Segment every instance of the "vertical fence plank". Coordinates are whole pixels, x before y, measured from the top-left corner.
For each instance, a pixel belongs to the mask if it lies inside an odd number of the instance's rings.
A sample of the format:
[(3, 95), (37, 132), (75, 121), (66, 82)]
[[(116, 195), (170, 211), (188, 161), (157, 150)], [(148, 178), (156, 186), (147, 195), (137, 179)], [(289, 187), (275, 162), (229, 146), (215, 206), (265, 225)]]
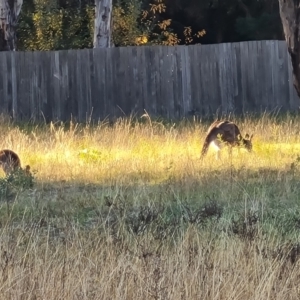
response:
[(139, 116), (143, 114), (144, 110), (148, 107), (148, 102), (149, 104), (150, 96), (148, 99), (148, 92), (149, 94), (147, 82), (149, 79), (147, 75), (148, 72), (149, 74), (149, 70), (147, 70), (147, 61), (148, 57), (146, 54), (146, 48), (144, 47), (140, 47), (140, 63), (139, 63), (141, 74), (140, 72), (141, 75), (140, 80), (141, 78), (140, 85), (141, 83), (142, 95), (141, 103), (142, 105), (141, 110), (137, 111)]
[(261, 88), (256, 90), (257, 94), (256, 95), (257, 98), (255, 103), (256, 105), (256, 109), (259, 110), (264, 107), (268, 107), (268, 95), (267, 86), (265, 85), (267, 72), (265, 72), (264, 68), (266, 64), (266, 61), (264, 51), (265, 51), (264, 46), (261, 42), (262, 41), (258, 41), (256, 50), (257, 56), (256, 60), (257, 62), (257, 68), (255, 76), (253, 79), (254, 80), (253, 84), (255, 85), (264, 83), (264, 87)]
[(35, 79), (32, 75), (32, 67), (33, 63), (32, 63), (34, 52), (26, 53), (24, 52), (22, 57), (19, 61), (19, 65), (20, 67), (19, 71), (19, 75), (23, 79), (19, 80), (19, 97), (20, 97), (19, 101), (18, 114), (21, 119), (31, 118), (30, 114), (31, 110), (32, 102), (32, 97), (34, 97), (32, 94), (32, 83)]
[[(219, 79), (220, 95), (222, 111), (227, 114), (235, 112), (236, 107), (234, 105), (234, 98), (236, 94), (235, 91), (235, 76), (236, 72), (235, 65), (235, 53), (232, 49), (231, 44), (220, 44), (219, 54), (220, 52), (219, 62)], [(232, 76), (228, 76), (229, 73)]]
[(247, 64), (248, 72), (244, 75), (246, 75), (247, 93), (247, 96), (245, 100), (246, 106), (248, 111), (253, 111), (253, 109), (260, 109), (260, 106), (256, 107), (255, 108), (256, 100), (256, 95), (255, 97), (256, 92), (254, 86), (256, 85), (255, 68), (253, 57), (252, 48), (250, 43), (246, 43), (245, 47), (247, 55)]
[(207, 87), (206, 83), (207, 81), (208, 63), (207, 59), (204, 59), (206, 51), (205, 52), (205, 47), (201, 47), (200, 49), (196, 49), (196, 58), (195, 58), (198, 62), (199, 69), (197, 70), (199, 75), (197, 82), (198, 98), (193, 100), (193, 107), (189, 108), (191, 109), (197, 109), (197, 114), (204, 116), (208, 115), (210, 112), (210, 105), (207, 93), (205, 93), (206, 87)]
[[(250, 43), (249, 46), (249, 51), (251, 58), (251, 62), (253, 69), (252, 77), (250, 79), (250, 83), (254, 83), (255, 84), (251, 86), (256, 86), (256, 87), (260, 85), (259, 80), (259, 75), (262, 71), (262, 67), (264, 67), (265, 63), (263, 63), (261, 67), (257, 56), (258, 50), (260, 46), (260, 41), (254, 41), (254, 43)], [(254, 111), (263, 111), (265, 110), (264, 105), (262, 105), (260, 93), (260, 89), (254, 88), (252, 88), (253, 96), (252, 100), (251, 101), (251, 110)], [(267, 104), (267, 108), (269, 104), (269, 98), (268, 96), (268, 100)], [(272, 83), (272, 78), (270, 75), (270, 77)], [(256, 56), (253, 56), (255, 52)]]
[(15, 66), (16, 78), (15, 76), (16, 84), (16, 91), (17, 99), (16, 97), (17, 103), (17, 110), (18, 118), (21, 119), (25, 119), (29, 117), (30, 116), (23, 116), (21, 112), (21, 108), (24, 102), (23, 100), (22, 102), (23, 93), (22, 95), (21, 89), (22, 81), (18, 80), (18, 74), (20, 74), (24, 69), (22, 65), (24, 58), (24, 52), (16, 52), (14, 56), (15, 56)]
[(69, 92), (70, 91), (69, 84), (69, 64), (70, 66), (68, 51), (60, 51), (59, 54), (59, 59), (60, 63), (59, 68), (59, 79), (60, 109), (60, 116), (58, 116), (59, 119), (63, 119), (64, 120), (69, 121), (71, 117), (71, 114), (67, 107), (68, 107), (68, 101), (70, 101), (70, 97)]
[(2, 88), (2, 93), (3, 97), (0, 98), (3, 99), (3, 103), (0, 99), (1, 108), (1, 112), (3, 113), (7, 113), (8, 112), (12, 117), (12, 100), (10, 82), (11, 84), (11, 74), (10, 57), (10, 52), (5, 52), (1, 53), (1, 65), (2, 83), (3, 83)]
[(186, 116), (187, 114), (189, 109), (186, 105), (182, 98), (182, 63), (181, 59), (180, 46), (175, 46), (174, 49), (174, 58), (173, 56), (174, 61), (173, 64), (174, 68), (173, 73), (174, 71), (174, 81), (173, 85), (174, 91), (174, 101), (175, 113), (174, 117), (178, 119), (178, 118), (182, 118)]
[(93, 51), (93, 68), (94, 72), (93, 79), (91, 82), (91, 94), (93, 110), (93, 115), (94, 119), (98, 120), (105, 119), (107, 116), (105, 102), (106, 104), (105, 91), (105, 68), (103, 67), (105, 64), (105, 49), (94, 48)]
[(127, 66), (128, 61), (127, 60), (127, 52), (125, 47), (119, 47), (121, 48), (117, 48), (116, 63), (117, 81), (116, 79), (114, 83), (116, 84), (115, 89), (117, 89), (119, 93), (118, 94), (117, 104), (123, 112), (127, 115), (129, 115), (133, 109), (131, 100), (127, 95), (127, 80), (126, 76)]
[(199, 111), (199, 110), (202, 105), (202, 100), (199, 96), (199, 92), (201, 80), (199, 74), (200, 76), (201, 62), (201, 56), (197, 56), (200, 51), (197, 51), (197, 46), (192, 46), (194, 47), (189, 47), (189, 54), (190, 60), (192, 63), (190, 78), (191, 86), (191, 100), (190, 107), (187, 109), (186, 116), (190, 114), (195, 114), (196, 110)]
[(159, 59), (160, 81), (159, 83), (160, 87), (160, 93), (161, 91), (159, 102), (159, 106), (160, 108), (159, 113), (167, 117), (168, 119), (169, 115), (168, 108), (168, 103), (169, 99), (168, 98), (168, 94), (169, 82), (170, 78), (168, 78), (168, 71), (166, 68), (166, 60), (168, 59), (167, 54), (167, 47), (165, 46), (160, 46), (159, 49), (158, 53)]
[(42, 76), (43, 82), (43, 103), (42, 108), (40, 112), (41, 117), (44, 121), (48, 121), (52, 120), (52, 116), (53, 96), (53, 76), (51, 68), (51, 61), (53, 53), (54, 52), (42, 52), (41, 55), (42, 59), (41, 64), (41, 66), (43, 77)]
[[(276, 101), (274, 93), (274, 88), (273, 84), (274, 80), (273, 81), (274, 66), (272, 66), (272, 60), (274, 56), (272, 45), (270, 41), (266, 41), (265, 46), (266, 54), (264, 66), (263, 71), (264, 69), (265, 75), (265, 82), (267, 89), (267, 95), (266, 93), (267, 102), (265, 106), (260, 108), (268, 111), (271, 107), (276, 108)], [(265, 68), (268, 64), (269, 67), (268, 70), (267, 73)]]
[[(76, 93), (75, 98), (79, 99), (77, 100), (78, 105), (76, 114), (77, 116), (78, 122), (83, 122), (85, 119), (86, 108), (84, 99), (83, 90), (82, 73), (82, 60), (83, 56), (81, 51), (79, 52), (78, 50), (76, 57), (76, 70), (75, 85)], [(84, 62), (86, 62), (86, 58), (84, 58)]]
[(134, 87), (133, 90), (134, 91), (132, 100), (134, 103), (134, 109), (136, 112), (139, 111), (143, 111), (144, 107), (143, 106), (143, 96), (142, 87), (143, 89), (142, 82), (142, 74), (141, 67), (142, 69), (141, 62), (141, 53), (142, 49), (139, 47), (130, 47), (130, 49), (132, 57), (131, 63), (132, 69), (132, 76), (133, 82), (130, 86)]
[(85, 122), (89, 122), (92, 119), (93, 109), (91, 97), (91, 65), (90, 61), (91, 51), (87, 49), (82, 50), (82, 54), (86, 61), (85, 62), (82, 66), (83, 71), (81, 75), (81, 79), (83, 84), (83, 99), (82, 99), (85, 103), (86, 110), (85, 113)]
[[(272, 99), (270, 99), (267, 109), (272, 109), (272, 106), (275, 105), (277, 109), (280, 109), (281, 107), (280, 90), (280, 86), (278, 78), (279, 69), (279, 65), (277, 62), (276, 64), (272, 64), (271, 69), (271, 73), (272, 93)], [(278, 44), (273, 41), (269, 41), (270, 45), (270, 60), (273, 61), (278, 61), (278, 49), (277, 45)]]
[(39, 53), (41, 52), (32, 52), (31, 76), (30, 97), (30, 105), (25, 117), (35, 120), (36, 111), (37, 109), (37, 104), (39, 97), (39, 87), (38, 83), (40, 76), (38, 69), (40, 60)]
[(113, 97), (114, 82), (112, 81), (114, 80), (113, 75), (112, 54), (112, 53), (111, 49), (102, 49), (104, 50), (105, 60), (105, 66), (104, 64), (105, 70), (105, 95), (106, 109), (107, 115), (111, 118), (119, 113), (116, 109), (115, 101)]
[(110, 55), (111, 75), (112, 80), (111, 81), (112, 90), (111, 91), (112, 102), (114, 107), (114, 112), (115, 110), (114, 116), (118, 117), (122, 117), (124, 116), (124, 112), (121, 106), (122, 106), (121, 97), (122, 83), (120, 79), (119, 68), (118, 69), (119, 63), (119, 49), (117, 48), (113, 48), (109, 50)]
[[(60, 70), (60, 51), (56, 51), (52, 57), (51, 64), (51, 71), (53, 79), (53, 88), (54, 100), (52, 110), (52, 118), (55, 120), (59, 120), (61, 117), (61, 109), (60, 88), (61, 75)], [(79, 56), (81, 52), (78, 52)]]
[(208, 76), (207, 76), (205, 92), (209, 93), (207, 96), (207, 100), (210, 104), (210, 113), (215, 114), (222, 112), (222, 99), (221, 90), (219, 82), (219, 76), (221, 63), (220, 52), (222, 56), (223, 54), (220, 50), (221, 45), (219, 44), (215, 46), (217, 47), (213, 47), (213, 45), (208, 45), (206, 54), (208, 58)]
[(173, 111), (171, 117), (177, 119), (184, 117), (183, 112), (183, 107), (181, 104), (181, 98), (179, 95), (179, 91), (180, 87), (178, 78), (180, 78), (181, 80), (181, 76), (178, 77), (178, 70), (177, 70), (180, 65), (178, 64), (177, 55), (177, 48), (175, 47), (170, 47), (169, 50), (171, 62), (171, 69), (172, 87), (172, 91), (173, 97), (169, 98), (172, 103), (172, 107)]
[(153, 51), (153, 47), (147, 46), (145, 48), (144, 46), (145, 56), (145, 62), (144, 73), (146, 76), (145, 85), (146, 83), (147, 93), (146, 97), (144, 100), (146, 105), (144, 107), (150, 115), (155, 115), (156, 113), (156, 103), (157, 99), (156, 90), (156, 76), (155, 71), (156, 73), (155, 55), (155, 51)]
[(173, 57), (172, 48), (174, 47), (168, 46), (163, 48), (165, 52), (164, 54), (163, 61), (163, 69), (164, 75), (163, 79), (165, 83), (163, 86), (164, 99), (163, 101), (165, 104), (165, 108), (167, 112), (167, 117), (170, 118), (174, 118), (175, 114), (173, 113), (175, 112), (174, 105), (174, 90), (173, 85), (174, 81), (173, 70), (174, 70), (173, 63)]
[(250, 110), (248, 103), (250, 95), (250, 87), (248, 83), (248, 78), (250, 71), (250, 64), (248, 56), (248, 47), (247, 43), (239, 43), (240, 49), (240, 60), (239, 62), (241, 66), (241, 88), (242, 92), (241, 95), (243, 106), (243, 113), (248, 113)]
[(191, 68), (190, 64), (192, 63), (189, 56), (188, 47), (184, 45), (181, 49), (182, 72), (182, 102), (185, 103), (185, 108), (186, 106), (188, 110), (195, 109), (192, 105), (191, 84)]

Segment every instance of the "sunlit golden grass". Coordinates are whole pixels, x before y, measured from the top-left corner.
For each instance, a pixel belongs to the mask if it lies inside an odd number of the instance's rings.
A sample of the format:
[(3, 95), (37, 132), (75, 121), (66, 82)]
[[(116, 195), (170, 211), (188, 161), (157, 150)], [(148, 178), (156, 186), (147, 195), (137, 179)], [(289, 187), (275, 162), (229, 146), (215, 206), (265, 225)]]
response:
[(12, 149), (20, 155), (24, 164), (29, 163), (38, 173), (37, 178), (41, 181), (62, 181), (77, 180), (85, 182), (102, 183), (109, 183), (121, 180), (130, 184), (136, 180), (148, 183), (154, 183), (161, 182), (171, 177), (178, 179), (188, 176), (202, 177), (206, 175), (208, 171), (228, 169), (232, 165), (239, 168), (255, 169), (268, 167), (285, 168), (295, 161), (299, 153), (300, 148), (299, 127), (297, 119), (286, 120), (281, 123), (274, 123), (267, 117), (254, 121), (247, 119), (242, 122), (237, 121), (243, 133), (254, 132), (254, 152), (250, 155), (242, 150), (235, 150), (233, 158), (229, 160), (226, 150), (221, 154), (224, 158), (220, 162), (216, 161), (212, 150), (202, 164), (199, 160), (200, 153), (206, 130), (209, 124), (191, 123), (185, 126), (181, 124), (169, 124), (165, 126), (159, 122), (134, 123), (130, 120), (121, 120), (112, 126), (102, 123), (96, 126), (71, 125), (69, 129), (63, 124), (54, 124), (32, 127), (30, 131), (12, 125), (9, 129), (4, 123), (1, 127), (2, 139), (0, 143), (0, 147)]
[(3, 194), (0, 187), (0, 299), (299, 299), (300, 253), (299, 229), (300, 225), (300, 118), (295, 116), (278, 117), (266, 114), (258, 118), (233, 119), (244, 133), (254, 133), (252, 153), (236, 148), (231, 158), (224, 148), (221, 161), (217, 161), (211, 149), (203, 162), (199, 160), (202, 145), (209, 122), (187, 121), (168, 123), (152, 120), (148, 117), (139, 120), (123, 119), (112, 125), (104, 122), (94, 125), (53, 123), (36, 125), (30, 124), (17, 125), (4, 118), (0, 121), (1, 147), (11, 149), (18, 153), (23, 165), (29, 164), (34, 172), (35, 184), (32, 188), (15, 189)]

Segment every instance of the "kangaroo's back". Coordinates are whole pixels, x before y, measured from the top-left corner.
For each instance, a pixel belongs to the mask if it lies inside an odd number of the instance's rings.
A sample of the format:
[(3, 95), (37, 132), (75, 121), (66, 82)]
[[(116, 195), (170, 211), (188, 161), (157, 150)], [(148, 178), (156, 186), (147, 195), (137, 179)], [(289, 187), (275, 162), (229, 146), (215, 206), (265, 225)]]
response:
[(217, 126), (219, 129), (222, 141), (231, 144), (235, 143), (241, 138), (241, 134), (240, 131), (238, 127), (235, 123), (227, 121), (223, 121), (225, 122), (220, 122)]
[(0, 165), (3, 169), (6, 174), (7, 174), (15, 170), (16, 169), (21, 167), (21, 162), (19, 157), (14, 151), (7, 149), (5, 149), (0, 151)]

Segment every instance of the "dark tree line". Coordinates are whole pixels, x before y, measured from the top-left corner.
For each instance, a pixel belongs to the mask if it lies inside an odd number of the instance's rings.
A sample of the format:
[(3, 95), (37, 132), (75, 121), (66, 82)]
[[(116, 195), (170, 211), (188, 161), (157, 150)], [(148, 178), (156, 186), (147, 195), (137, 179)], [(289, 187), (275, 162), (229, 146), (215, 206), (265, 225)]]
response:
[(274, 39), (283, 39), (282, 27), (280, 18), (278, 0), (260, 0), (256, 1), (250, 0), (213, 0), (209, 1), (201, 0), (167, 0), (168, 15), (173, 21), (174, 27), (180, 34), (183, 26), (192, 26), (194, 30), (205, 29), (207, 34), (197, 42), (204, 43), (210, 43), (233, 42), (249, 40)]

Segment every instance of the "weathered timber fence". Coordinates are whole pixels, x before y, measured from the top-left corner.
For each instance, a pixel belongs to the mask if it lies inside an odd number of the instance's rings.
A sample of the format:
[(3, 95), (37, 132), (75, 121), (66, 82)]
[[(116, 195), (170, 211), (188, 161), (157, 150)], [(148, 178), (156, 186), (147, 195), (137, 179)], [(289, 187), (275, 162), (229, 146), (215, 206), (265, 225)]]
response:
[(91, 118), (95, 120), (126, 115), (133, 113), (141, 114), (145, 110), (152, 116), (160, 116), (168, 118), (183, 118), (196, 111), (201, 115), (209, 115), (218, 112), (242, 114), (248, 112), (270, 111), (278, 107), (285, 111), (298, 109), (300, 103), (292, 83), (292, 71), (285, 41), (253, 41), (228, 44), (182, 46), (127, 47), (106, 49), (93, 49), (47, 52), (0, 52), (0, 113), (7, 113), (18, 119), (49, 120), (67, 120), (72, 117), (78, 121), (85, 121)]

